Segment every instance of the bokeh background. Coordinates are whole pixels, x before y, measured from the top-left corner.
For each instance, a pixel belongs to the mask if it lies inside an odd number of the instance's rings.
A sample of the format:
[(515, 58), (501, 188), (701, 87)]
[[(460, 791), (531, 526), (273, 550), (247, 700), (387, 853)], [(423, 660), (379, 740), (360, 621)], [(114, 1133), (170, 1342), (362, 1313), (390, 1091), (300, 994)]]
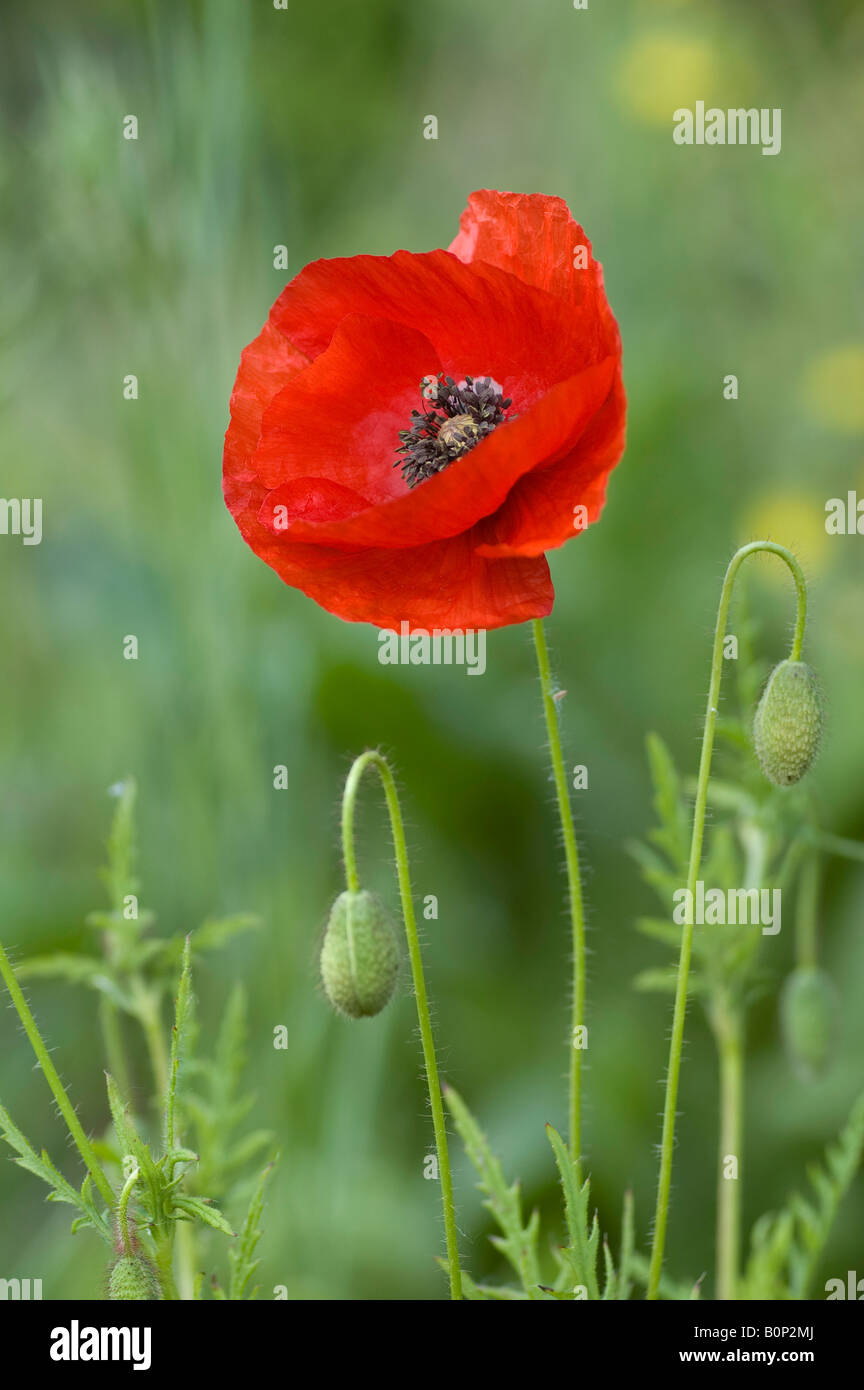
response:
[[(237, 360), (287, 278), (316, 257), (446, 246), (474, 186), (561, 194), (592, 236), (623, 333), (630, 438), (601, 523), (550, 558), (558, 596), (550, 628), (569, 761), (589, 764), (591, 787), (577, 798), (591, 918), (591, 1040), (586, 1137), (602, 1221), (616, 1239), (622, 1191), (632, 1183), (643, 1240), (653, 1205), (669, 1003), (631, 989), (635, 973), (666, 958), (632, 923), (655, 906), (624, 846), (652, 821), (644, 735), (655, 728), (694, 772), (721, 572), (738, 542), (766, 534), (798, 549), (813, 584), (809, 653), (830, 697), (830, 729), (812, 784), (828, 830), (864, 838), (864, 538), (825, 536), (824, 501), (864, 485), (864, 347), (860, 271), (863, 8), (853, 0), (595, 0), (581, 13), (566, 0), (375, 0), (310, 3), (48, 0), (4, 6), (0, 164), (3, 293), (2, 494), (45, 499), (42, 546), (2, 536), (0, 923), (15, 956), (87, 944), (84, 916), (104, 901), (97, 874), (112, 806), (106, 789), (128, 773), (139, 778), (142, 898), (163, 933), (184, 932), (211, 914), (252, 910), (263, 925), (198, 966), (197, 991), (205, 1036), (238, 976), (250, 989), (252, 1122), (273, 1128), (283, 1155), (269, 1195), (260, 1280), (297, 1298), (441, 1298), (439, 1188), (421, 1175), (431, 1141), (409, 990), (376, 1022), (351, 1027), (330, 1015), (316, 983), (316, 949), (329, 900), (341, 888), (336, 806), (351, 755), (379, 743), (396, 759), (409, 824), (417, 895), (438, 894), (440, 919), (425, 924), (425, 953), (444, 1071), (470, 1102), (529, 1201), (557, 1211), (545, 1120), (565, 1126), (568, 962), (564, 891), (528, 630), (492, 633), (482, 680), (451, 669), (380, 667), (373, 628), (343, 625), (285, 586), (245, 548), (220, 500), (221, 443)], [(782, 1201), (842, 1122), (864, 1078), (864, 868), (832, 861), (823, 904), (824, 960), (839, 986), (841, 1034), (827, 1079), (810, 1089), (791, 1075), (778, 1042), (775, 990), (752, 1013), (748, 1075), (745, 1224)], [(691, 1280), (712, 1266), (716, 1084), (711, 1038), (697, 1009), (690, 1014), (669, 1247), (669, 1272)], [(90, 1234), (68, 1237), (69, 1210), (45, 1204), (37, 1180), (0, 1162), (0, 1276), (42, 1277), (45, 1298), (100, 1296), (105, 1248)], [(101, 1048), (92, 996), (47, 982), (28, 992), (89, 1129), (105, 1127)], [(670, 113), (696, 101), (783, 109), (783, 150), (775, 159), (754, 148), (677, 148)], [(79, 1172), (13, 1013), (0, 1011), (0, 1097), (33, 1140)], [(750, 597), (763, 622), (764, 655), (779, 660), (793, 613), (782, 567), (757, 562)], [(465, 1258), (475, 1277), (501, 1273), (471, 1174), (459, 1156), (456, 1175)], [(385, 821), (371, 786), (360, 819), (368, 878), (395, 902)], [(864, 1184), (857, 1185), (825, 1261), (825, 1277), (861, 1267)], [(779, 980), (791, 961), (791, 931), (769, 957)], [(740, 399), (723, 400), (725, 374), (740, 376)], [(138, 662), (122, 659), (125, 634), (140, 638)], [(139, 400), (122, 399), (125, 374), (138, 375)], [(137, 143), (120, 135), (128, 113), (140, 119)], [(272, 268), (277, 244), (288, 246), (289, 274)], [(273, 789), (274, 765), (288, 766), (290, 790)], [(425, 115), (438, 115), (439, 140), (423, 139)], [(273, 1050), (276, 1026), (288, 1027), (289, 1049)]]

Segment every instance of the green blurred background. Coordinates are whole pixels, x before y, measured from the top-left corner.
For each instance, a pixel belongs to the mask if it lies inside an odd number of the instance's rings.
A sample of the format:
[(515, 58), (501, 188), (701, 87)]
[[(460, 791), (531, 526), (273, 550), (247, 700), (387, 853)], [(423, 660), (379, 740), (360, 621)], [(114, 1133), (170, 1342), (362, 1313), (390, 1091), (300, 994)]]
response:
[[(103, 902), (97, 874), (112, 806), (106, 788), (128, 773), (138, 776), (143, 903), (158, 914), (158, 931), (188, 931), (207, 915), (251, 909), (263, 928), (201, 964), (196, 975), (204, 1031), (216, 1025), (233, 979), (243, 977), (251, 992), (253, 1121), (277, 1132), (283, 1160), (272, 1182), (260, 1278), (297, 1298), (441, 1298), (439, 1187), (421, 1176), (431, 1139), (408, 987), (378, 1022), (349, 1026), (331, 1016), (317, 988), (316, 949), (330, 898), (339, 890), (338, 792), (353, 753), (382, 744), (399, 767), (419, 895), (437, 893), (439, 921), (425, 924), (425, 953), (445, 1074), (470, 1102), (528, 1199), (556, 1212), (545, 1120), (565, 1127), (568, 945), (554, 808), (527, 628), (496, 632), (483, 680), (458, 670), (380, 667), (372, 627), (346, 626), (285, 586), (244, 545), (220, 499), (220, 463), (228, 400), (241, 351), (286, 280), (312, 258), (448, 245), (469, 191), (477, 186), (562, 195), (589, 231), (622, 329), (630, 438), (601, 524), (550, 558), (558, 601), (547, 627), (561, 684), (568, 760), (590, 765), (590, 789), (577, 799), (591, 905), (587, 1142), (602, 1222), (616, 1237), (622, 1190), (633, 1183), (643, 1238), (653, 1203), (669, 1007), (664, 997), (634, 993), (636, 971), (666, 959), (632, 921), (655, 907), (623, 845), (651, 822), (644, 736), (655, 728), (694, 772), (707, 679), (709, 644), (722, 570), (736, 544), (762, 533), (797, 548), (813, 581), (809, 650), (831, 700), (823, 758), (812, 778), (826, 829), (864, 838), (864, 539), (824, 535), (824, 501), (859, 486), (864, 496), (864, 333), (860, 281), (863, 8), (852, 0), (46, 0), (5, 6), (0, 137), (5, 328), (2, 342), (2, 495), (44, 498), (45, 537), (39, 548), (0, 537), (3, 796), (0, 907), (5, 943), (18, 955), (86, 944), (85, 913)], [(864, 869), (830, 865), (823, 913), (826, 964), (839, 985), (843, 1031), (828, 1078), (809, 1089), (788, 1072), (777, 1039), (776, 993), (761, 1000), (752, 1017), (745, 1156), (745, 1226), (803, 1180), (803, 1166), (839, 1127), (864, 1078)], [(698, 1009), (689, 1025), (668, 1255), (670, 1271), (688, 1279), (712, 1268), (716, 1084), (712, 1044)], [(46, 1206), (37, 1180), (0, 1162), (0, 1276), (42, 1277), (45, 1297), (98, 1298), (104, 1248), (91, 1234), (68, 1238), (69, 1209)], [(28, 993), (88, 1127), (104, 1127), (103, 1064), (92, 996), (43, 982)], [(78, 1172), (13, 1013), (0, 1012), (0, 1097), (35, 1143)], [(703, 97), (709, 105), (782, 107), (784, 149), (677, 148), (670, 112)], [(792, 616), (788, 583), (770, 558), (755, 564), (752, 597), (770, 659), (779, 659)], [(466, 1260), (475, 1276), (501, 1273), (461, 1155), (455, 1176)], [(386, 824), (371, 786), (360, 818), (368, 879), (394, 899)], [(861, 1268), (864, 1189), (849, 1199), (825, 1275)], [(791, 960), (791, 932), (771, 944), (779, 980)], [(273, 269), (273, 246), (288, 246), (289, 276)], [(291, 790), (273, 790), (273, 766), (288, 765)], [(723, 401), (727, 372), (740, 376), (740, 400)], [(423, 140), (423, 116), (437, 114), (440, 138)], [(137, 634), (141, 656), (124, 661), (121, 641)], [(139, 118), (137, 143), (121, 137), (127, 113)], [(121, 381), (136, 373), (138, 401), (124, 401)], [(291, 1046), (272, 1048), (273, 1028), (285, 1024)]]

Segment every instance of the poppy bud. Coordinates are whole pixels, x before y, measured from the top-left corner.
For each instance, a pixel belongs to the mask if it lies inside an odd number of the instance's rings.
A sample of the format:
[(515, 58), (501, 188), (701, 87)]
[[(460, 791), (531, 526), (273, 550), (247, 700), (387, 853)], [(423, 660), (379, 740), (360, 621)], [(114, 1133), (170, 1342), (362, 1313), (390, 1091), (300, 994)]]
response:
[(325, 934), (320, 960), (322, 980), (329, 1000), (338, 1011), (352, 1018), (375, 1016), (386, 1006), (393, 994), (398, 973), (399, 959), (396, 931), (384, 907), (374, 895), (366, 891), (344, 891), (336, 900), (332, 907)]
[(781, 994), (780, 1009), (784, 1042), (789, 1060), (805, 1077), (813, 1077), (823, 1071), (828, 1060), (833, 1033), (833, 1022), (837, 1007), (837, 1000), (832, 982), (825, 972), (815, 967), (798, 967), (786, 980)]
[(108, 1287), (108, 1300), (113, 1301), (155, 1301), (163, 1299), (155, 1272), (151, 1264), (141, 1256), (124, 1254), (119, 1257), (110, 1269)]
[(765, 776), (778, 786), (789, 786), (799, 781), (808, 770), (817, 752), (822, 728), (822, 704), (815, 675), (804, 662), (785, 660), (776, 667), (770, 677), (756, 712), (753, 729), (755, 750)]

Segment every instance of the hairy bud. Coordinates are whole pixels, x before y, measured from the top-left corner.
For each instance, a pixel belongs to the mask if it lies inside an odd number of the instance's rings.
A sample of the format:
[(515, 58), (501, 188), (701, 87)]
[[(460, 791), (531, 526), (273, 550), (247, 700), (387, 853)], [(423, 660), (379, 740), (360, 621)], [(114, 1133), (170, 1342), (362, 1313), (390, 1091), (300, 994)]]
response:
[(375, 1016), (386, 1006), (393, 994), (398, 973), (399, 957), (396, 933), (390, 918), (380, 901), (366, 890), (357, 892), (345, 891), (335, 901), (328, 921), (320, 958), (321, 975), (328, 999), (339, 1012), (352, 1018)]
[(161, 1300), (162, 1296), (155, 1271), (149, 1261), (139, 1255), (124, 1254), (119, 1256), (110, 1269), (108, 1284), (108, 1300), (113, 1301), (154, 1301)]
[(790, 1061), (802, 1075), (812, 1078), (823, 1072), (829, 1057), (834, 1030), (837, 1001), (833, 984), (825, 972), (815, 967), (800, 967), (792, 972), (785, 981), (780, 1000), (781, 1021), (785, 1047)]
[(757, 709), (754, 722), (754, 745), (762, 770), (767, 778), (778, 786), (789, 786), (799, 781), (809, 769), (817, 753), (822, 729), (822, 703), (815, 675), (804, 662), (785, 660), (776, 667), (770, 677)]

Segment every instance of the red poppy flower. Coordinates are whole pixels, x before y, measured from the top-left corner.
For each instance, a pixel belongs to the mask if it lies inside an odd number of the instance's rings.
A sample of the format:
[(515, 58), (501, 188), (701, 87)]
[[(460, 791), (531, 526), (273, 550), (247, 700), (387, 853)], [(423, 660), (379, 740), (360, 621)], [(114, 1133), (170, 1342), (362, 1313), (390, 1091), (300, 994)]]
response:
[(225, 500), (249, 546), (284, 579), (340, 618), (388, 627), (493, 628), (549, 613), (554, 596), (544, 551), (562, 544), (601, 514), (608, 475), (623, 450), (625, 406), (620, 367), (620, 339), (587, 238), (561, 199), (482, 190), (471, 195), (458, 235), (448, 250), (323, 260), (308, 265), (280, 294), (260, 335), (244, 351), (234, 389), (224, 453)]

